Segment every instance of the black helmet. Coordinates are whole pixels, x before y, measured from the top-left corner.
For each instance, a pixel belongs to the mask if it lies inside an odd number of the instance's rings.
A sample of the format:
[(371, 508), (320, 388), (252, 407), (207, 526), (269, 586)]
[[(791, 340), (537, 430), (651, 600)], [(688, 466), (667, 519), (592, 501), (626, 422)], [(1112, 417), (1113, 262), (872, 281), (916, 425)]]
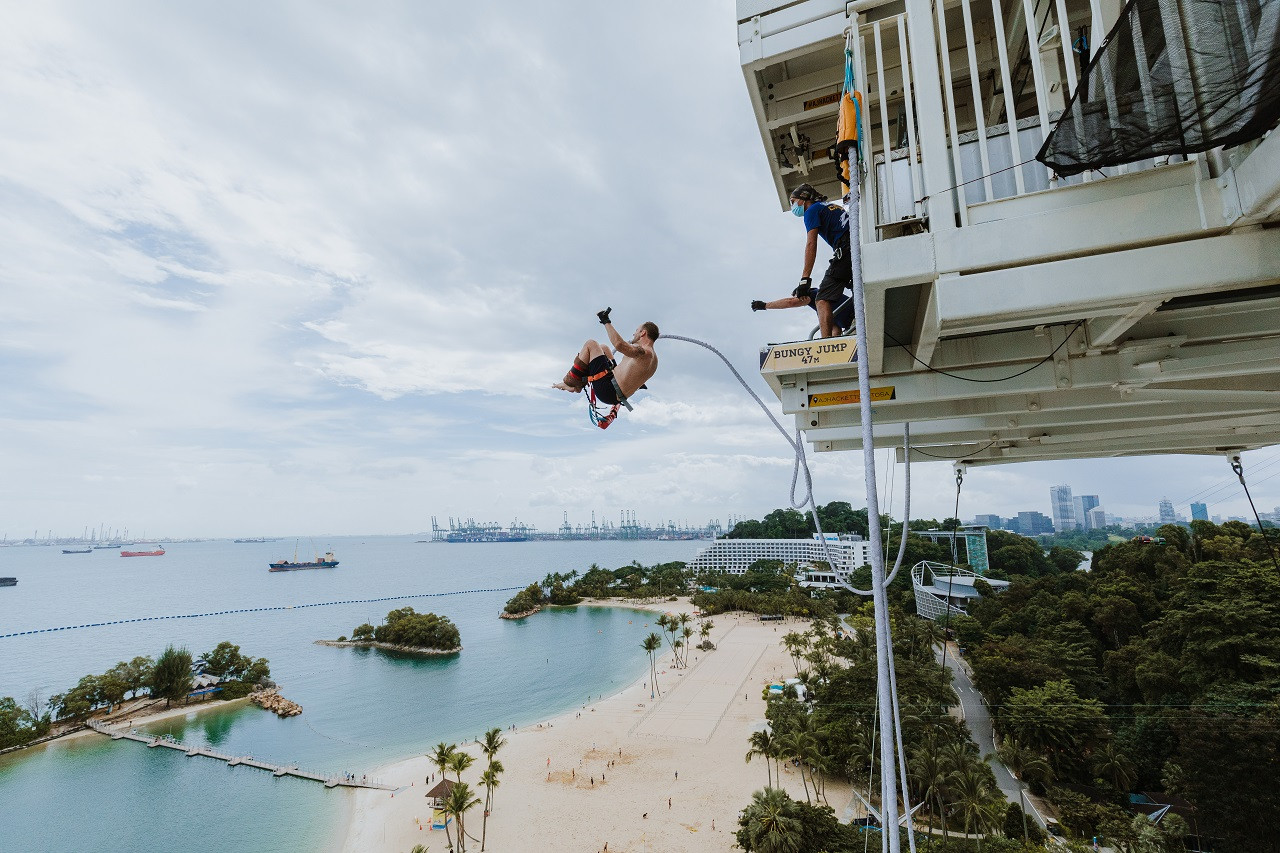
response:
[(828, 197), (819, 194), (817, 190), (807, 183), (802, 183), (793, 189), (790, 194), (790, 198), (808, 202), (824, 201)]

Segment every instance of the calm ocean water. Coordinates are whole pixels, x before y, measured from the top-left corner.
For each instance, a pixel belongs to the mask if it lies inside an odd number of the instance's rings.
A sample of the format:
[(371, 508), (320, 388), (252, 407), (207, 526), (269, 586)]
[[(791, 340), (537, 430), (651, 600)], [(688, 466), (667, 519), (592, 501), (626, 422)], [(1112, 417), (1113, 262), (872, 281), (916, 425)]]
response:
[[(284, 695), (304, 705), (303, 716), (283, 720), (254, 707), (204, 712), (155, 724), (149, 730), (228, 752), (325, 771), (365, 772), (380, 764), (423, 752), (435, 742), (468, 739), (491, 727), (532, 723), (581, 704), (588, 696), (613, 692), (641, 675), (647, 663), (639, 642), (650, 629), (631, 611), (606, 607), (547, 612), (517, 623), (495, 618), (511, 592), (136, 623), (0, 640), (0, 695), (23, 699), (32, 687), (55, 693), (134, 654), (158, 654), (170, 641), (199, 654), (228, 638), (248, 654), (267, 657)], [(494, 587), (521, 586), (555, 571), (690, 559), (704, 542), (554, 542), (460, 545), (415, 543), (415, 537), (336, 537), (313, 540), (320, 550), (334, 549), (342, 564), (334, 571), (268, 573), (266, 562), (293, 554), (293, 543), (238, 544), (223, 541), (169, 545), (166, 557), (121, 559), (114, 550), (64, 556), (54, 547), (0, 548), (0, 574), (19, 577), (18, 587), (0, 589), (0, 633), (139, 617)], [(118, 851), (198, 848), (205, 851), (331, 851), (337, 849), (351, 793), (221, 763), (91, 735), (0, 758), (0, 850), (59, 851), (84, 848)], [(465, 651), (450, 659), (422, 659), (367, 650), (315, 646), (312, 640), (334, 638), (401, 605), (449, 616), (459, 627)]]

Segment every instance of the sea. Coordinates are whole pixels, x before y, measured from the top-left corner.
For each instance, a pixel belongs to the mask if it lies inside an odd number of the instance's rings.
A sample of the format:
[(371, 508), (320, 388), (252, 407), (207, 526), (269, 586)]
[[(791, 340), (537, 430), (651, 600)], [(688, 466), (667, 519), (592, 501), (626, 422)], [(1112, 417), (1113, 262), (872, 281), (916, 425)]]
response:
[[(283, 719), (250, 705), (202, 711), (148, 725), (144, 730), (230, 753), (325, 772), (377, 776), (375, 767), (426, 752), (436, 743), (474, 739), (490, 728), (531, 725), (621, 689), (644, 673), (648, 660), (640, 646), (649, 617), (635, 610), (606, 607), (555, 608), (518, 622), (496, 618), (513, 591), (467, 592), (525, 586), (551, 573), (690, 559), (707, 543), (687, 541), (565, 541), (459, 544), (419, 542), (420, 536), (317, 537), (300, 541), (299, 557), (333, 549), (341, 563), (336, 569), (270, 573), (266, 564), (294, 554), (295, 540), (240, 544), (225, 540), (166, 544), (163, 557), (121, 558), (115, 550), (64, 556), (57, 547), (0, 547), (0, 576), (18, 576), (18, 586), (0, 589), (0, 634), (145, 617), (182, 617), (0, 638), (0, 695), (23, 701), (33, 689), (47, 697), (139, 654), (158, 655), (168, 643), (200, 655), (227, 639), (244, 653), (267, 658), (283, 695), (305, 707), (302, 716)], [(340, 850), (353, 793), (310, 782), (89, 733), (0, 757), (0, 850), (10, 853), (91, 849), (125, 852), (197, 848), (208, 853), (301, 850), (323, 853)], [(426, 658), (377, 650), (327, 647), (313, 642), (347, 635), (360, 623), (379, 624), (389, 610), (406, 606), (447, 616), (459, 626), (464, 651), (452, 657)], [(391, 601), (300, 606), (395, 596), (422, 596)], [(285, 609), (206, 616), (196, 615), (261, 607)]]

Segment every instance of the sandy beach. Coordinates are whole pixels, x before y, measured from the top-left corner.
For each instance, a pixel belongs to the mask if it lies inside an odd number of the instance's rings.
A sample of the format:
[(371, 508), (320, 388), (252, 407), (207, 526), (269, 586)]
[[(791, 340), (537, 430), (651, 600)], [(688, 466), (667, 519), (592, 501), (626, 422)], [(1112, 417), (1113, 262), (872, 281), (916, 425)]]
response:
[[(609, 851), (733, 851), (737, 816), (755, 791), (766, 785), (766, 766), (761, 758), (745, 763), (749, 734), (765, 725), (764, 686), (795, 671), (779, 640), (787, 631), (806, 629), (807, 623), (761, 623), (751, 614), (713, 616), (715, 652), (692, 652), (688, 669), (672, 669), (670, 655), (660, 658), (658, 684), (664, 695), (651, 701), (647, 675), (621, 691), (537, 725), (506, 734), (508, 742), (497, 756), (505, 768), (488, 823), (487, 851), (602, 851), (607, 842)], [(416, 757), (377, 769), (379, 778), (404, 787), (393, 796), (385, 792), (358, 791), (343, 850), (349, 853), (406, 853), (418, 842), (435, 850), (447, 849), (444, 832), (430, 830), (431, 811), (424, 798), (427, 777), (436, 772), (427, 757)], [(831, 780), (826, 794), (838, 817), (846, 816), (852, 794), (847, 785)], [(478, 759), (464, 778), (483, 797), (477, 782), (484, 760), (476, 744), (462, 745)], [(805, 798), (798, 772), (784, 772), (781, 785), (795, 798)], [(658, 612), (693, 612), (686, 598), (645, 608)], [(467, 832), (479, 839), (482, 813), (478, 806), (467, 818)], [(494, 727), (495, 721), (477, 720), (477, 729)], [(468, 844), (468, 850), (480, 850), (479, 841)]]

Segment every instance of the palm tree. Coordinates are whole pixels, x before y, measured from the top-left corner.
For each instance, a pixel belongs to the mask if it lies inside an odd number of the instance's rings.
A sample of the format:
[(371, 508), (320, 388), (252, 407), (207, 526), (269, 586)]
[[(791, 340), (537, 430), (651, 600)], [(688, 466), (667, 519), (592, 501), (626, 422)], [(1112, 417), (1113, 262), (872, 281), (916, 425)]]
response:
[(769, 762), (772, 755), (774, 745), (772, 736), (768, 730), (761, 730), (752, 733), (749, 738), (750, 749), (746, 754), (745, 759), (748, 764), (754, 756), (763, 756), (766, 763), (768, 783), (768, 788), (772, 788), (772, 769)]
[(1133, 764), (1127, 756), (1118, 749), (1113, 741), (1108, 741), (1093, 757), (1093, 769), (1096, 774), (1110, 783), (1121, 793), (1128, 793), (1136, 781), (1136, 775)]
[(797, 632), (789, 632), (782, 637), (781, 642), (784, 647), (792, 658), (793, 664), (798, 671), (800, 667), (799, 661), (803, 655), (809, 648), (809, 638), (804, 634)]
[[(469, 785), (460, 782), (453, 787), (445, 801), (443, 810), (446, 814), (456, 820), (457, 850), (461, 853), (465, 850), (466, 833), (465, 828), (465, 813), (476, 805), (480, 804), (480, 799), (472, 795)], [(467, 753), (458, 753), (462, 756)]]
[(486, 758), (488, 764), (492, 765), (497, 753), (506, 743), (505, 739), (502, 734), (502, 730), (496, 727), (485, 732), (481, 745), (481, 749)]
[(467, 753), (462, 751), (455, 751), (449, 759), (448, 769), (456, 774), (458, 783), (461, 784), (461, 774), (472, 766), (475, 761), (474, 757)]
[[(500, 784), (498, 777), (505, 772), (505, 768), (500, 760), (494, 759), (482, 774), (481, 779), (481, 785), (485, 784), (484, 780), (486, 775), (492, 774), (494, 781), (494, 789)], [(491, 789), (487, 799), (486, 810), (492, 810), (494, 801)]]
[(1024, 781), (1029, 779), (1045, 782), (1051, 781), (1053, 775), (1051, 767), (1045, 759), (1033, 750), (1024, 746), (1014, 738), (1007, 738), (996, 751), (995, 757), (1008, 768), (1017, 779), (1020, 799), (1019, 805), (1023, 812), (1023, 820), (1024, 842), (1029, 838), (1026, 820), (1026, 806), (1023, 789)]
[(428, 756), (440, 773), (443, 779), (445, 771), (448, 769), (451, 758), (456, 753), (457, 749), (456, 745), (440, 742)]
[(691, 646), (690, 639), (694, 634), (694, 630), (686, 624), (682, 629), (681, 634), (684, 640), (685, 658), (684, 658), (686, 667), (688, 663), (688, 650)]
[(915, 787), (915, 801), (929, 803), (929, 831), (931, 836), (935, 812), (942, 818), (944, 838), (946, 833), (944, 797), (949, 776), (949, 772), (937, 752), (936, 741), (929, 739), (910, 755), (908, 766), (909, 779)]
[(480, 783), (486, 790), (486, 801), (482, 821), (481, 852), (485, 850), (487, 834), (487, 819), (491, 811), (493, 800), (493, 791), (500, 783), (499, 776), (504, 770), (500, 761), (491, 760), (489, 765), (480, 777)]
[(779, 749), (783, 757), (796, 760), (799, 765), (800, 774), (805, 791), (807, 802), (812, 803), (812, 799), (810, 795), (808, 780), (805, 773), (807, 763), (815, 748), (816, 743), (810, 733), (803, 731), (793, 731), (777, 738)]
[(651, 699), (654, 699), (654, 691), (657, 690), (656, 679), (656, 653), (661, 647), (662, 641), (658, 634), (654, 633), (650, 633), (642, 642), (642, 648), (648, 653), (651, 666), (651, 677), (650, 681), (651, 691)]
[[(992, 789), (986, 769), (979, 763), (972, 763), (953, 773), (953, 782), (956, 804), (963, 822), (965, 835), (969, 835), (971, 826), (980, 837), (998, 822), (992, 807), (994, 799)], [(978, 838), (978, 848), (981, 849), (981, 837)]]
[(751, 849), (763, 853), (797, 853), (801, 850), (803, 823), (795, 814), (795, 805), (784, 792), (778, 789), (767, 788), (753, 793), (752, 802), (744, 809), (743, 816), (746, 820), (746, 829), (751, 842)]

